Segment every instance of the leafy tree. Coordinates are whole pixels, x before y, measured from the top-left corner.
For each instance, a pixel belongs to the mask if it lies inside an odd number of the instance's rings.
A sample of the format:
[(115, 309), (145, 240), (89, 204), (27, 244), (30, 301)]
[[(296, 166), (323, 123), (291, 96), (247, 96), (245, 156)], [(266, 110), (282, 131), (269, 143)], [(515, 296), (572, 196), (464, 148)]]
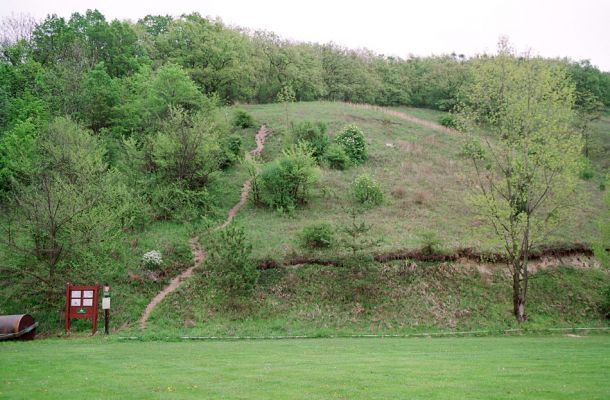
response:
[(150, 141), (151, 151), (151, 158), (154, 168), (166, 182), (173, 182), (185, 188), (195, 188), (202, 187), (207, 181), (211, 173), (219, 169), (222, 158), (222, 151), (219, 144), (219, 139), (222, 133), (218, 125), (211, 116), (201, 113), (191, 118), (185, 111), (178, 108), (171, 108), (168, 120), (164, 123), (160, 132)]
[(204, 97), (182, 67), (170, 64), (159, 69), (154, 75), (150, 88), (150, 98), (148, 104), (154, 115), (161, 119), (169, 115), (170, 107), (179, 107), (188, 111), (197, 111), (203, 106)]
[(13, 192), (8, 221), (2, 224), (3, 232), (2, 238), (12, 253), (21, 256), (22, 262), (12, 266), (13, 275), (34, 279), (45, 288), (49, 307), (56, 300), (65, 278), (85, 255), (94, 249), (117, 228), (122, 207), (115, 173), (109, 169), (103, 160), (105, 150), (99, 141), (68, 118), (57, 118), (37, 142), (40, 157), (31, 177), (31, 183), (19, 183)]
[(277, 102), (282, 103), (284, 106), (285, 128), (285, 132), (288, 132), (289, 128), (289, 103), (292, 103), (296, 101), (295, 94), (293, 88), (289, 85), (284, 85), (280, 91), (277, 95)]
[(250, 57), (252, 48), (246, 38), (237, 31), (225, 28), (220, 21), (211, 21), (194, 13), (180, 17), (168, 24), (167, 32), (159, 34), (156, 38), (156, 49), (161, 59), (182, 66), (192, 79), (207, 93), (215, 93), (223, 100), (236, 99), (247, 100), (251, 98), (253, 93), (252, 71)]
[[(478, 211), (487, 218), (498, 237), (502, 241), (513, 279), (513, 312), (519, 322), (525, 321), (529, 272), (528, 265), (532, 248), (559, 218), (560, 212), (574, 194), (582, 144), (580, 137), (569, 129), (573, 116), (574, 88), (561, 65), (550, 65), (542, 59), (533, 59), (526, 55), (518, 58), (505, 40), (500, 40), (498, 55), (491, 57), (482, 57), (473, 61), (472, 81), (466, 89), (461, 114), (471, 135), (465, 150), (475, 168), (478, 194), (472, 199)], [(482, 143), (475, 134), (477, 126), (488, 132)]]
[(583, 139), (583, 149), (585, 157), (589, 157), (590, 139), (590, 127), (593, 122), (600, 119), (604, 108), (603, 104), (596, 96), (589, 92), (576, 92), (575, 101), (575, 111), (576, 109), (575, 121), (576, 129), (580, 132)]
[(114, 108), (118, 101), (118, 89), (115, 81), (109, 76), (104, 67), (104, 63), (99, 63), (95, 68), (87, 72), (84, 78), (81, 108), (82, 118), (86, 123), (89, 128), (96, 132), (111, 125)]

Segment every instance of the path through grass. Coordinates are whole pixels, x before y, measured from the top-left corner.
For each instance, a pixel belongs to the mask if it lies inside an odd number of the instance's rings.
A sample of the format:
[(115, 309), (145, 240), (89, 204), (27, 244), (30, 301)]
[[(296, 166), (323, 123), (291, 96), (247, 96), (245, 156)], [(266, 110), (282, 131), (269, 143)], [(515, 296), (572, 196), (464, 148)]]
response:
[(610, 335), (583, 337), (506, 337), (427, 339), (322, 339), (267, 341), (170, 342), (127, 342), (107, 341), (102, 338), (85, 340), (49, 340), (26, 343), (0, 343), (0, 398), (15, 399), (37, 398), (52, 399), (305, 399), (560, 399), (610, 399), (610, 364)]

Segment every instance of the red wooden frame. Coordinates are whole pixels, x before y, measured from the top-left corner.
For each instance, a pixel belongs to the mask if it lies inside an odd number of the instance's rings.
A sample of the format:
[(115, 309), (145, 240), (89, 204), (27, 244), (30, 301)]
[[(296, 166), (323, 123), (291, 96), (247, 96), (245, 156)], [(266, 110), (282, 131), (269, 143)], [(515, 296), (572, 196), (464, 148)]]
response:
[[(97, 330), (98, 306), (99, 284), (93, 285), (73, 285), (67, 282), (66, 289), (65, 329), (66, 333), (69, 334), (70, 330), (70, 323), (72, 318), (81, 319), (81, 318), (92, 319), (92, 334), (95, 334)], [(91, 297), (85, 297), (85, 291), (91, 291)], [(91, 299), (91, 305), (84, 305), (85, 302), (89, 302)], [(79, 292), (72, 296), (72, 291)], [(74, 300), (74, 306), (72, 303)]]

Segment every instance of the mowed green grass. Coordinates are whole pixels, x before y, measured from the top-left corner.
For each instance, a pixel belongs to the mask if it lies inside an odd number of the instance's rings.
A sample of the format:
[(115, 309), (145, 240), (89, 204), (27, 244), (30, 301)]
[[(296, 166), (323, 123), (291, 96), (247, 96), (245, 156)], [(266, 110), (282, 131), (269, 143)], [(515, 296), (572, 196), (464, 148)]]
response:
[(606, 399), (610, 397), (610, 335), (595, 335), (582, 337), (508, 337), (417, 339), (327, 339), (196, 342), (120, 342), (101, 339), (77, 340), (48, 340), (25, 343), (0, 343), (0, 399), (333, 399)]
[[(478, 216), (467, 200), (471, 192), (472, 169), (461, 155), (463, 137), (424, 126), (373, 110), (357, 108), (343, 103), (323, 102), (290, 103), (287, 117), (290, 122), (309, 121), (324, 121), (332, 138), (347, 124), (356, 124), (363, 130), (368, 144), (369, 160), (361, 166), (342, 171), (323, 168), (320, 181), (308, 203), (289, 216), (249, 204), (241, 209), (237, 219), (245, 228), (253, 243), (255, 257), (280, 259), (297, 254), (312, 254), (311, 250), (301, 249), (297, 242), (298, 233), (308, 224), (318, 221), (328, 221), (338, 228), (349, 221), (344, 209), (354, 205), (350, 192), (350, 185), (359, 174), (369, 174), (379, 182), (385, 196), (384, 203), (364, 214), (362, 218), (373, 226), (369, 236), (383, 240), (378, 251), (420, 247), (422, 232), (434, 231), (446, 250), (464, 247), (473, 247), (485, 250), (495, 250), (501, 247), (483, 219)], [(580, 182), (583, 199), (575, 199), (573, 208), (566, 211), (562, 225), (545, 239), (548, 244), (581, 242), (590, 243), (597, 235), (596, 227), (603, 193), (599, 189), (599, 178)], [(283, 104), (239, 106), (253, 115), (258, 124), (266, 124), (273, 133), (268, 138), (262, 158), (264, 162), (274, 159), (291, 141), (290, 132), (286, 130), (286, 112)], [(236, 200), (245, 175), (241, 166), (237, 166), (218, 181), (219, 186), (230, 188)], [(444, 113), (436, 111), (399, 107), (394, 109), (418, 118), (436, 123)], [(604, 121), (599, 121), (593, 133), (597, 159), (608, 152), (600, 142), (604, 126), (610, 126)], [(344, 250), (333, 247), (321, 255), (334, 255)], [(243, 132), (252, 137), (254, 131)]]

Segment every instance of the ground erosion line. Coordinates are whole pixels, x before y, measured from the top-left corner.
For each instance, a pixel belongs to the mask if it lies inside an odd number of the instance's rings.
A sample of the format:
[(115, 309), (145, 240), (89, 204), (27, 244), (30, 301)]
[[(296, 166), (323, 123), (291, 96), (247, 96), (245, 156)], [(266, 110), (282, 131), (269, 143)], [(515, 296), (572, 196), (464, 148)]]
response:
[[(398, 250), (381, 253), (373, 254), (374, 261), (381, 263), (399, 260), (410, 260), (426, 262), (456, 262), (464, 259), (480, 263), (506, 263), (508, 260), (505, 254), (501, 253), (480, 251), (472, 248), (460, 248), (451, 253), (431, 253), (420, 249), (410, 250)], [(563, 257), (580, 256), (589, 257), (593, 256), (593, 251), (590, 246), (580, 243), (576, 243), (571, 245), (553, 246), (546, 246), (535, 250), (530, 254), (529, 259), (533, 261), (548, 257)], [(258, 268), (263, 270), (277, 268), (284, 266), (293, 266), (305, 264), (313, 264), (327, 266), (341, 266), (344, 262), (344, 257), (334, 257), (330, 258), (302, 256), (286, 259), (280, 262), (270, 259), (262, 259), (257, 262)]]

